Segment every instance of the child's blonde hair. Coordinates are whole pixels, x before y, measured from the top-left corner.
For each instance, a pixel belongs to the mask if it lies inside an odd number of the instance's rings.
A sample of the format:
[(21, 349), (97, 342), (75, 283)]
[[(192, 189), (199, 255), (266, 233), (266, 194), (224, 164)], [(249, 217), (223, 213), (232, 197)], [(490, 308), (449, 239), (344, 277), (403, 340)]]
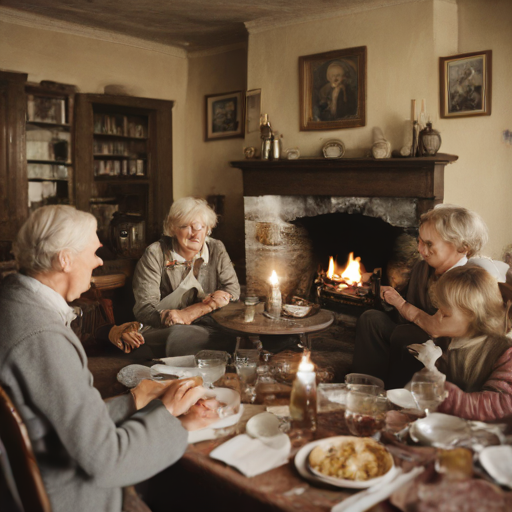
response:
[(443, 274), (437, 283), (436, 292), (439, 308), (449, 310), (453, 308), (459, 308), (471, 320), (466, 336), (471, 337), (490, 334), (503, 335), (505, 331), (505, 309), (497, 280), (483, 268), (476, 266), (464, 266), (452, 269)]

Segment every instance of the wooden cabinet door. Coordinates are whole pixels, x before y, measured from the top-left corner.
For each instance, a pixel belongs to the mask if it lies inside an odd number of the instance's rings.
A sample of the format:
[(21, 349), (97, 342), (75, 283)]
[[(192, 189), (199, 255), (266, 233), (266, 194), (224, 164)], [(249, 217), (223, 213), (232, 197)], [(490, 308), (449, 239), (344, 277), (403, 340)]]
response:
[(28, 214), (28, 193), (26, 159), (25, 133), (26, 99), (24, 87), (27, 79), (27, 74), (0, 71), (0, 242), (9, 242), (13, 240), (22, 224), (26, 219)]

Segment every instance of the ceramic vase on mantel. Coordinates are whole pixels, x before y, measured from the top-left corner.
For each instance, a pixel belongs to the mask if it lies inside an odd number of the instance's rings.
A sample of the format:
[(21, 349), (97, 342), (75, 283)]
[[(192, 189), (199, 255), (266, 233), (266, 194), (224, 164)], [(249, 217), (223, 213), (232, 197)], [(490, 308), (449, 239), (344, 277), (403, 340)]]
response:
[(391, 145), (388, 140), (385, 139), (383, 133), (381, 129), (377, 127), (373, 129), (373, 143), (371, 151), (373, 157), (377, 159), (389, 158), (391, 155)]
[(434, 156), (438, 151), (441, 145), (441, 138), (440, 133), (436, 130), (432, 128), (432, 123), (427, 121), (426, 127), (420, 131), (419, 136), (418, 144), (419, 148), (419, 152), (421, 156)]

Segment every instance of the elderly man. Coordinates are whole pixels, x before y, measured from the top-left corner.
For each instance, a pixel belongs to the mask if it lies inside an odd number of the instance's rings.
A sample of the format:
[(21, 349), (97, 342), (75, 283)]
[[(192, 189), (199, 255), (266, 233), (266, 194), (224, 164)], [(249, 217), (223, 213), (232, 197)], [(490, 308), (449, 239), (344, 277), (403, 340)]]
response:
[[(0, 323), (2, 330), (0, 345), (0, 382), (12, 399), (26, 424), (53, 512), (120, 511), (122, 506), (121, 487), (139, 482), (152, 476), (180, 458), (187, 445), (187, 431), (207, 424), (210, 420), (201, 413), (200, 407), (192, 407), (204, 393), (204, 389), (189, 382), (173, 381), (167, 387), (151, 381), (144, 381), (130, 393), (104, 402), (92, 384), (92, 377), (87, 367), (87, 358), (79, 341), (69, 326), (74, 315), (67, 303), (77, 298), (89, 288), (92, 270), (103, 263), (95, 253), (100, 246), (96, 233), (96, 221), (92, 215), (67, 206), (46, 206), (35, 211), (19, 231), (14, 251), (21, 273), (8, 276), (0, 287)], [(176, 418), (190, 410), (181, 420)]]

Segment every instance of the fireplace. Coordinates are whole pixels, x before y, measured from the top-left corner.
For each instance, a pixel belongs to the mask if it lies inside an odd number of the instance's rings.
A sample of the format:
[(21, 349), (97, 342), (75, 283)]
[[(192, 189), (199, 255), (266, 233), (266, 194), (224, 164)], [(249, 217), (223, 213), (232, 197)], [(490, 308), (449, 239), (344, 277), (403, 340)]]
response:
[(342, 266), (352, 251), (370, 274), (376, 269), (382, 268), (384, 283), (398, 277), (389, 275), (391, 271), (404, 257), (403, 250), (413, 253), (419, 218), (422, 214), (443, 201), (444, 167), (458, 158), (456, 156), (440, 154), (435, 157), (407, 159), (308, 159), (271, 161), (249, 160), (230, 163), (243, 170), (246, 250), (247, 295), (266, 296), (268, 289), (268, 279), (273, 269), (279, 275), (283, 296), (297, 295), (310, 298), (319, 271), (327, 272), (330, 257), (337, 258), (338, 265)]

